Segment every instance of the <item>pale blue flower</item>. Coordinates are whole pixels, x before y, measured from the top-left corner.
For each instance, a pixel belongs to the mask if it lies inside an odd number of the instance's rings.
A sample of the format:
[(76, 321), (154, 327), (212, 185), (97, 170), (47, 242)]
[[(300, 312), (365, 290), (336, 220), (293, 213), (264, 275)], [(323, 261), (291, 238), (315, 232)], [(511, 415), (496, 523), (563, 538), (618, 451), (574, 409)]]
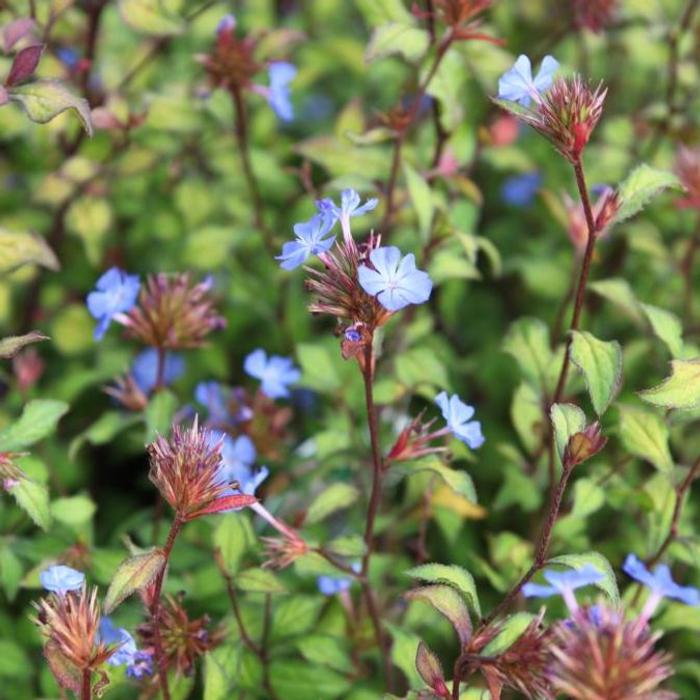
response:
[(87, 307), (91, 315), (99, 321), (94, 333), (95, 340), (100, 340), (106, 332), (112, 319), (116, 314), (128, 312), (135, 304), (139, 293), (140, 284), (138, 275), (130, 275), (116, 267), (112, 267), (99, 278), (96, 284), (96, 290), (87, 295)]
[(571, 569), (564, 571), (546, 570), (543, 577), (548, 581), (549, 585), (530, 583), (525, 584), (522, 589), (522, 593), (527, 597), (549, 597), (562, 594), (565, 598), (575, 590), (582, 587), (598, 583), (604, 578), (604, 574), (592, 565), (587, 564), (579, 569)]
[(61, 595), (69, 591), (79, 590), (83, 585), (85, 581), (85, 576), (83, 573), (65, 565), (52, 565), (40, 573), (40, 581), (43, 587), (47, 590)]
[(266, 352), (262, 349), (256, 349), (245, 358), (244, 367), (247, 374), (261, 381), (261, 391), (271, 399), (284, 398), (289, 396), (289, 385), (298, 381), (301, 375), (299, 370), (293, 363), (291, 358), (273, 355), (268, 358)]
[(361, 265), (358, 270), (359, 283), (367, 294), (377, 297), (378, 301), (389, 311), (397, 311), (410, 304), (421, 304), (429, 299), (432, 288), (432, 281), (427, 273), (416, 268), (414, 254), (409, 254), (402, 257), (399, 248), (392, 246), (375, 248), (370, 254), (370, 258), (373, 268), (366, 265)]
[(325, 575), (317, 577), (317, 587), (320, 593), (325, 596), (333, 596), (349, 589), (352, 583), (351, 578), (335, 577)]
[(622, 567), (624, 572), (637, 581), (650, 588), (653, 596), (657, 599), (664, 597), (674, 599), (691, 606), (696, 606), (700, 604), (700, 592), (697, 588), (682, 586), (673, 581), (669, 567), (664, 564), (657, 565), (652, 573), (634, 554), (629, 554)]
[(500, 77), (498, 85), (498, 96), (509, 101), (517, 102), (527, 107), (533, 98), (539, 102), (540, 94), (548, 90), (552, 84), (554, 75), (560, 64), (551, 56), (545, 56), (537, 76), (533, 79), (530, 59), (525, 55), (520, 55), (512, 67)]
[(341, 194), (341, 205), (337, 206), (332, 198), (326, 198), (321, 200), (317, 200), (316, 205), (319, 212), (330, 216), (335, 220), (348, 221), (352, 217), (360, 216), (375, 209), (378, 203), (378, 199), (370, 198), (362, 205), (360, 195), (353, 189), (344, 189)]
[(217, 35), (223, 32), (228, 33), (232, 32), (236, 26), (236, 17), (232, 14), (228, 13), (222, 17), (217, 26)]
[[(158, 351), (154, 348), (149, 348), (136, 355), (131, 370), (131, 374), (139, 388), (146, 394), (150, 393), (157, 383), (158, 361)], [(164, 361), (163, 382), (167, 385), (178, 379), (184, 373), (185, 365), (184, 358), (179, 354), (166, 352)]]
[(506, 204), (518, 207), (525, 207), (532, 203), (542, 183), (542, 177), (540, 172), (534, 171), (509, 177), (504, 182), (501, 188), (501, 197)]
[(308, 221), (295, 224), (293, 228), (297, 240), (284, 243), (281, 254), (276, 259), (281, 261), (279, 266), (286, 270), (292, 270), (304, 263), (310, 255), (318, 255), (329, 250), (335, 239), (335, 235), (328, 235), (336, 222), (332, 217), (322, 214), (317, 214)]
[(153, 674), (154, 668), (154, 663), (152, 654), (146, 651), (138, 651), (133, 656), (127, 667), (127, 676), (132, 678), (139, 679)]
[(471, 420), (475, 412), (473, 407), (462, 402), (457, 394), (448, 397), (447, 392), (443, 391), (434, 399), (440, 409), (450, 431), (453, 435), (473, 449), (477, 449), (484, 443), (485, 439), (482, 433), (480, 422)]
[(230, 415), (227, 403), (227, 397), (221, 384), (215, 381), (207, 381), (197, 383), (195, 390), (195, 398), (197, 402), (206, 407), (208, 414), (208, 421), (216, 425), (224, 424), (230, 421)]
[(98, 636), (98, 642), (102, 642), (109, 645), (120, 645), (112, 656), (108, 659), (107, 663), (113, 666), (120, 666), (126, 664), (130, 664), (138, 650), (135, 640), (129, 632), (125, 629), (116, 627), (110, 617), (104, 615), (100, 621)]
[(291, 121), (294, 116), (289, 85), (296, 75), (297, 71), (295, 66), (287, 62), (280, 61), (271, 63), (268, 70), (270, 84), (267, 96), (268, 102), (279, 118), (284, 121)]

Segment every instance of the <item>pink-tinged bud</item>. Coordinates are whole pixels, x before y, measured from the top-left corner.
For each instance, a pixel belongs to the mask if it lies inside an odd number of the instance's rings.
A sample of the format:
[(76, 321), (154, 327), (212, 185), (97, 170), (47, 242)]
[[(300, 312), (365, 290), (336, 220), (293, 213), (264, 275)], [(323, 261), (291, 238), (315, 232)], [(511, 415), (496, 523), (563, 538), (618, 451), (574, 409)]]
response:
[(44, 655), (57, 681), (61, 687), (77, 693), (81, 690), (80, 682), (84, 671), (98, 674), (99, 678), (92, 691), (98, 694), (109, 681), (101, 666), (110, 658), (118, 647), (108, 646), (99, 641), (100, 608), (97, 599), (97, 587), (88, 590), (84, 585), (80, 590), (68, 592), (61, 595), (51, 594), (34, 604), (38, 614), (34, 620), (41, 632), (44, 639)]
[(601, 31), (613, 22), (618, 8), (618, 0), (572, 0), (573, 11), (575, 24), (579, 28), (586, 28), (596, 33)]
[(677, 201), (679, 208), (692, 208), (700, 210), (700, 147), (691, 148), (686, 146), (681, 146), (677, 154), (675, 163), (674, 170), (686, 191), (687, 196)]
[(171, 506), (181, 521), (187, 521), (207, 514), (252, 504), (256, 498), (232, 493), (231, 485), (221, 480), (220, 472), (221, 462), (221, 440), (215, 442), (209, 430), (200, 427), (196, 418), (189, 430), (176, 425), (169, 440), (160, 436), (147, 447), (150, 459), (149, 479), (156, 485), (162, 496)]
[(672, 675), (671, 657), (667, 653), (656, 650), (655, 645), (661, 635), (652, 633), (647, 624), (639, 624), (639, 620), (625, 621), (620, 612), (600, 604), (591, 607), (579, 609), (568, 619), (554, 625), (552, 642), (550, 646), (551, 660), (548, 673), (553, 689), (564, 696), (584, 700), (603, 698), (619, 699), (646, 698), (650, 700), (672, 700), (677, 694), (659, 688), (662, 682)]
[(116, 378), (114, 384), (103, 388), (104, 392), (112, 397), (125, 408), (131, 411), (140, 412), (148, 405), (148, 398), (138, 385), (131, 375), (128, 374), (121, 377)]
[(215, 44), (210, 53), (197, 56), (197, 60), (203, 65), (213, 86), (230, 90), (239, 90), (249, 86), (254, 76), (262, 67), (255, 59), (256, 40), (251, 37), (237, 37), (235, 30), (237, 25), (232, 15), (224, 18), (218, 28)]
[(609, 189), (600, 195), (593, 210), (595, 221), (596, 236), (600, 237), (605, 232), (616, 216), (621, 205), (620, 193), (616, 190)]
[(23, 471), (16, 465), (14, 460), (23, 453), (4, 452), (0, 452), (0, 479), (2, 479), (3, 487), (5, 491), (9, 491), (19, 484), (20, 480), (27, 477)]
[(565, 449), (562, 460), (565, 468), (570, 469), (578, 465), (594, 456), (603, 449), (607, 442), (607, 438), (602, 436), (600, 424), (596, 422), (585, 428), (584, 431), (576, 433), (570, 437)]
[(386, 462), (397, 461), (406, 461), (419, 458), (428, 455), (447, 451), (447, 447), (441, 446), (437, 447), (429, 445), (432, 441), (448, 434), (448, 429), (430, 432), (435, 419), (422, 423), (422, 414), (412, 420), (410, 424), (403, 429), (386, 457)]
[(44, 371), (45, 365), (38, 353), (34, 348), (30, 348), (18, 354), (13, 359), (13, 370), (20, 391), (25, 392), (37, 383)]
[(308, 544), (298, 535), (286, 536), (279, 538), (266, 537), (262, 538), (265, 546), (265, 552), (267, 559), (263, 565), (265, 568), (282, 569), (290, 565), (297, 559), (310, 551)]
[(519, 124), (517, 119), (510, 115), (502, 115), (493, 121), (488, 131), (490, 143), (496, 147), (501, 147), (511, 145), (517, 140), (519, 132)]
[[(600, 239), (607, 235), (609, 228), (619, 209), (621, 203), (618, 191), (606, 186), (593, 205), (592, 210), (595, 226), (596, 238)], [(568, 226), (567, 233), (577, 252), (583, 255), (588, 238), (588, 226), (582, 204), (571, 199), (568, 194), (564, 194), (563, 199), (568, 219)]]
[(127, 313), (115, 315), (115, 319), (127, 328), (128, 334), (155, 348), (166, 349), (181, 349), (201, 346), (210, 332), (225, 327), (226, 322), (215, 310), (208, 280), (194, 285), (188, 273), (178, 274), (170, 276), (163, 273), (159, 273), (148, 278), (140, 293), (138, 304)]

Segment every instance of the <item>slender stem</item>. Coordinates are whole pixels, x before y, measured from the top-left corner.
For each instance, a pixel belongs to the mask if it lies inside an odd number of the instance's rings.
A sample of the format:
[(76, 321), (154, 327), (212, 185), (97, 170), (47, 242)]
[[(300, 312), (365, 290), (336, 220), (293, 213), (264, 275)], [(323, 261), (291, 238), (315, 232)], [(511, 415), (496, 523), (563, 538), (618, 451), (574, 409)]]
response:
[(390, 226), (394, 211), (394, 200), (395, 190), (398, 178), (398, 174), (401, 158), (401, 154), (405, 132), (402, 132), (397, 135), (394, 145), (392, 160), (389, 177), (386, 190), (386, 203), (385, 212), (379, 228), (381, 232), (386, 232)]
[(163, 657), (163, 648), (160, 630), (160, 622), (159, 618), (162, 587), (170, 556), (176, 539), (184, 523), (177, 515), (172, 524), (163, 550), (164, 560), (163, 566), (157, 575), (154, 586), (153, 600), (151, 606), (151, 614), (154, 638), (154, 653), (162, 696), (164, 700), (170, 700), (170, 694), (165, 661)]
[(255, 175), (252, 166), (249, 149), (248, 126), (246, 105), (240, 87), (236, 86), (230, 89), (234, 107), (235, 122), (234, 129), (244, 174), (253, 206), (253, 213), (255, 226), (260, 231), (264, 242), (269, 251), (274, 253), (274, 246), (271, 232), (266, 226), (263, 213), (264, 207)]
[(364, 536), (365, 552), (362, 559), (361, 570), (362, 579), (361, 584), (367, 607), (372, 622), (384, 669), (385, 680), (388, 686), (391, 682), (391, 665), (384, 633), (379, 612), (371, 585), (368, 578), (369, 567), (374, 545), (374, 528), (377, 514), (381, 500), (383, 468), (383, 461), (379, 443), (377, 413), (373, 393), (373, 387), (374, 361), (372, 339), (366, 345), (362, 370), (365, 393), (365, 398), (372, 456), (372, 483)]
[(92, 696), (91, 679), (91, 673), (90, 669), (84, 669), (82, 673), (81, 686), (81, 691), (80, 696), (81, 700), (91, 700)]
[[(595, 224), (587, 188), (582, 164), (580, 160), (573, 165), (579, 193), (583, 207), (588, 229), (588, 236), (575, 295), (574, 308), (570, 328), (570, 332), (579, 329), (580, 318), (584, 303), (587, 284), (596, 241), (596, 235)], [(559, 402), (565, 387), (571, 356), (571, 346), (573, 339), (570, 333), (566, 344), (565, 355), (552, 403)]]

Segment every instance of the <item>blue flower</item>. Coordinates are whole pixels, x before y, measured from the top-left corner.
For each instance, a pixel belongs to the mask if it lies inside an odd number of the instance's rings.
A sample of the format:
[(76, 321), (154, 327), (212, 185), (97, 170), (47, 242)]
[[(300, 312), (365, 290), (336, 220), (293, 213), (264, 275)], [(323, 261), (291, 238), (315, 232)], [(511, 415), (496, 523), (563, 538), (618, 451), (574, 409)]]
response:
[(289, 391), (288, 386), (298, 381), (301, 375), (299, 369), (295, 367), (291, 358), (273, 355), (268, 358), (266, 352), (262, 349), (256, 349), (245, 358), (244, 369), (247, 374), (261, 381), (261, 390), (268, 397), (273, 399), (289, 397)]
[(500, 77), (498, 85), (498, 97), (518, 103), (528, 107), (532, 98), (539, 102), (540, 94), (551, 87), (554, 75), (560, 64), (551, 56), (545, 56), (537, 76), (533, 79), (530, 59), (524, 55), (520, 55), (512, 67)]
[(80, 57), (78, 53), (75, 49), (68, 47), (60, 47), (56, 49), (56, 56), (60, 62), (64, 64), (67, 68), (71, 69), (75, 68), (80, 60)]
[(96, 284), (96, 290), (87, 295), (87, 306), (90, 313), (98, 322), (94, 335), (95, 340), (100, 340), (104, 335), (113, 317), (119, 313), (127, 312), (135, 305), (139, 291), (140, 284), (138, 275), (130, 275), (116, 267), (112, 267), (99, 278)]
[(255, 473), (252, 468), (256, 458), (256, 451), (253, 441), (246, 435), (242, 435), (235, 438), (228, 435), (224, 436), (221, 452), (222, 462), (220, 473), (222, 478), (229, 482), (238, 482), (241, 494), (254, 495), (257, 488), (269, 475), (269, 470), (263, 466)]
[(270, 85), (267, 99), (270, 106), (280, 119), (284, 121), (291, 121), (294, 117), (292, 104), (290, 99), (291, 95), (289, 84), (296, 76), (297, 70), (291, 63), (281, 61), (271, 63), (268, 70)]
[[(136, 355), (131, 369), (131, 373), (137, 385), (145, 394), (149, 394), (155, 386), (157, 381), (158, 361), (158, 351), (153, 348), (149, 348)], [(179, 354), (167, 352), (165, 356), (163, 378), (165, 385), (170, 384), (183, 374), (185, 367), (184, 358)]]
[(317, 578), (317, 588), (322, 595), (328, 596), (332, 596), (348, 590), (352, 583), (351, 578), (335, 577), (323, 575)]
[(604, 574), (592, 565), (587, 564), (581, 568), (562, 571), (548, 570), (544, 572), (544, 577), (550, 585), (528, 583), (523, 586), (522, 593), (527, 597), (550, 597), (554, 595), (561, 595), (566, 597), (578, 588), (597, 583), (604, 578)]
[(700, 604), (700, 591), (693, 587), (680, 586), (673, 581), (669, 567), (663, 564), (657, 566), (652, 573), (647, 568), (634, 554), (629, 554), (625, 560), (622, 568), (627, 575), (651, 589), (652, 595), (655, 601), (653, 608), (661, 598), (665, 597), (681, 601), (687, 605), (696, 606)]
[(197, 383), (195, 390), (195, 398), (197, 402), (206, 407), (208, 412), (209, 422), (216, 424), (223, 424), (229, 422), (230, 416), (226, 397), (222, 386), (219, 382), (213, 381), (207, 381)]
[(318, 214), (308, 221), (295, 224), (293, 229), (296, 236), (296, 240), (283, 244), (282, 254), (275, 259), (281, 260), (280, 267), (286, 270), (292, 270), (305, 262), (310, 255), (316, 255), (328, 251), (335, 241), (335, 235), (328, 235), (335, 223), (335, 218), (322, 214)]
[(506, 204), (518, 207), (525, 207), (532, 203), (537, 192), (540, 187), (542, 180), (541, 174), (535, 171), (533, 172), (525, 173), (507, 178), (504, 182), (501, 189), (501, 197)]
[(330, 216), (335, 220), (348, 221), (352, 217), (360, 216), (375, 209), (378, 203), (377, 198), (370, 198), (362, 205), (360, 195), (353, 189), (344, 189), (341, 194), (341, 204), (339, 208), (332, 199), (328, 198), (316, 201), (316, 205), (319, 212)]
[(153, 657), (150, 652), (142, 651), (138, 651), (133, 656), (131, 661), (127, 666), (127, 676), (132, 678), (139, 679), (152, 675), (154, 670)]
[(427, 273), (416, 268), (414, 254), (408, 254), (402, 258), (400, 250), (393, 246), (375, 248), (370, 254), (370, 258), (373, 268), (361, 264), (358, 270), (358, 276), (359, 282), (365, 292), (372, 296), (376, 296), (379, 302), (389, 311), (397, 311), (410, 304), (421, 304), (429, 299), (432, 288), (432, 281)]
[(435, 402), (439, 407), (450, 431), (453, 435), (473, 449), (477, 449), (484, 443), (485, 439), (482, 433), (480, 421), (470, 421), (475, 412), (473, 407), (462, 402), (459, 396), (455, 394), (448, 398), (447, 392), (443, 391), (436, 397)]
[(42, 585), (46, 590), (59, 594), (63, 594), (69, 591), (74, 591), (80, 589), (83, 585), (85, 581), (85, 575), (81, 572), (67, 566), (61, 565), (53, 565), (40, 573), (40, 581)]
[(216, 31), (218, 35), (223, 32), (230, 33), (235, 29), (236, 25), (236, 19), (234, 15), (229, 13), (223, 16), (219, 22)]
[(98, 635), (98, 641), (110, 645), (119, 645), (117, 649), (108, 660), (108, 663), (113, 666), (118, 666), (131, 663), (138, 650), (135, 640), (127, 630), (115, 626), (110, 617), (105, 616), (101, 618)]

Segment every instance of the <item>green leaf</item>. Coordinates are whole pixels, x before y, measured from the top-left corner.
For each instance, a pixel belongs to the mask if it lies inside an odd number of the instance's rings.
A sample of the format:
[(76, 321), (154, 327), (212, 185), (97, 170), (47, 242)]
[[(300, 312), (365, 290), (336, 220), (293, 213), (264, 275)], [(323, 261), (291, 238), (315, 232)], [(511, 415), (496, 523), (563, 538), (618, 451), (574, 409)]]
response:
[(161, 0), (119, 0), (119, 11), (124, 22), (137, 31), (148, 35), (161, 37), (181, 34), (184, 29), (184, 23), (181, 18), (166, 14), (163, 8)]
[(404, 595), (408, 600), (421, 600), (428, 603), (451, 622), (462, 644), (467, 644), (471, 637), (472, 628), (468, 610), (462, 598), (453, 587), (447, 585), (439, 584), (415, 588)]
[(508, 616), (502, 624), (498, 633), (481, 651), (481, 656), (497, 656), (503, 653), (517, 641), (527, 629), (535, 618), (533, 614), (523, 612)]
[(550, 415), (554, 431), (555, 441), (559, 458), (563, 460), (564, 452), (571, 436), (584, 430), (586, 426), (586, 417), (582, 410), (573, 404), (564, 403), (562, 404), (553, 404), (550, 410)]
[(619, 344), (615, 341), (606, 342), (598, 339), (590, 333), (583, 331), (573, 331), (572, 335), (571, 356), (572, 361), (582, 372), (596, 413), (601, 416), (605, 411), (619, 391), (622, 378), (622, 352)]
[(70, 206), (65, 216), (66, 228), (73, 234), (80, 238), (85, 249), (86, 255), (91, 264), (96, 267), (100, 264), (103, 255), (108, 233), (112, 224), (112, 210), (107, 199), (93, 196), (83, 196), (75, 200)]
[(473, 481), (469, 475), (464, 471), (450, 468), (446, 466), (436, 456), (429, 456), (412, 462), (398, 463), (392, 466), (392, 473), (403, 475), (405, 476), (417, 473), (421, 471), (428, 471), (432, 472), (438, 476), (456, 493), (464, 497), (473, 503), (477, 503), (477, 496)]
[(623, 311), (636, 322), (643, 322), (643, 316), (640, 309), (640, 305), (630, 285), (625, 279), (619, 278), (611, 278), (592, 282), (589, 286), (592, 291), (606, 299)]
[(366, 545), (361, 535), (351, 535), (341, 536), (333, 539), (327, 543), (325, 548), (330, 552), (342, 557), (358, 558), (363, 556), (366, 550)]
[(656, 169), (642, 163), (630, 173), (628, 177), (619, 187), (621, 206), (614, 220), (617, 224), (631, 217), (640, 211), (655, 195), (668, 188), (682, 189), (681, 183), (673, 173)]
[(417, 215), (420, 239), (423, 243), (427, 243), (430, 238), (434, 207), (432, 199), (432, 193), (429, 185), (422, 176), (406, 163), (404, 165), (404, 172), (409, 193), (412, 203)]
[(390, 22), (377, 27), (373, 32), (365, 52), (365, 60), (369, 62), (392, 55), (399, 55), (411, 62), (416, 62), (425, 54), (430, 43), (430, 38), (427, 31), (407, 22)]
[(573, 487), (573, 501), (574, 505), (571, 514), (574, 517), (586, 517), (600, 509), (605, 504), (605, 492), (603, 488), (596, 483), (593, 479), (585, 478), (581, 478), (576, 480)]
[(157, 547), (150, 551), (127, 558), (119, 566), (115, 573), (104, 600), (104, 609), (107, 614), (111, 613), (120, 603), (136, 591), (141, 590), (150, 584), (155, 578), (165, 565), (166, 561), (163, 551)]
[(51, 512), (54, 519), (64, 524), (74, 527), (83, 525), (91, 520), (95, 513), (97, 508), (95, 503), (89, 497), (82, 495), (75, 495), (77, 496), (56, 499), (51, 504)]
[(324, 599), (316, 595), (292, 595), (284, 598), (277, 603), (273, 614), (272, 627), (272, 639), (275, 640), (303, 635), (316, 626), (319, 614), (324, 605)]
[(43, 530), (48, 531), (52, 521), (49, 502), (49, 494), (46, 485), (38, 483), (26, 477), (21, 479), (18, 483), (10, 487), (9, 491), (15, 500), (18, 506), (22, 508), (29, 516), (33, 521), (37, 525)]
[(541, 320), (532, 318), (522, 318), (511, 324), (503, 343), (503, 350), (514, 357), (520, 368), (523, 377), (539, 391), (547, 385), (548, 374), (553, 361), (553, 354), (550, 348), (548, 327)]
[(275, 593), (285, 593), (286, 589), (280, 580), (273, 573), (266, 569), (258, 568), (252, 568), (241, 572), (235, 577), (234, 582), (237, 588), (243, 591), (250, 592)]
[[(416, 668), (416, 658), (417, 652), (420, 642), (420, 637), (414, 632), (406, 628), (408, 626), (395, 624), (385, 623), (392, 639), (391, 650), (391, 661), (406, 677), (409, 687), (417, 689), (425, 687), (423, 681)], [(411, 698), (414, 696), (408, 695), (407, 698)]]
[(149, 401), (145, 410), (146, 430), (145, 442), (149, 443), (156, 439), (157, 435), (168, 435), (170, 432), (173, 416), (179, 405), (178, 399), (173, 392), (164, 389), (156, 392)]
[(336, 511), (346, 508), (353, 504), (359, 496), (359, 492), (357, 488), (349, 484), (338, 482), (327, 488), (318, 495), (309, 506), (305, 520), (309, 524), (317, 523)]
[[(220, 647), (219, 649), (206, 653), (204, 659), (204, 676), (203, 680), (204, 686), (203, 700), (226, 700), (231, 697), (230, 692), (233, 683), (227, 672), (228, 658), (224, 658), (218, 652), (222, 651)], [(223, 649), (227, 654), (231, 654), (231, 650)]]
[(72, 440), (69, 446), (68, 455), (71, 460), (75, 459), (82, 446), (86, 443), (94, 445), (103, 445), (109, 443), (121, 432), (131, 426), (142, 421), (142, 417), (137, 413), (125, 413), (117, 410), (103, 412), (96, 421)]
[(438, 657), (425, 643), (421, 641), (416, 652), (416, 667), (418, 672), (428, 687), (432, 688), (436, 687), (437, 682), (442, 681), (444, 685), (444, 673)]
[(65, 402), (47, 399), (35, 399), (25, 405), (22, 414), (18, 420), (0, 432), (0, 451), (4, 452), (21, 450), (35, 443), (51, 434), (55, 429), (59, 420), (67, 411), (69, 407)]
[(58, 270), (60, 266), (58, 259), (46, 241), (42, 236), (25, 232), (15, 232), (0, 228), (0, 273), (6, 273), (27, 264), (40, 265), (52, 270)]
[(320, 666), (314, 666), (303, 660), (296, 661), (288, 660), (273, 660), (270, 665), (270, 677), (272, 685), (277, 697), (287, 700), (308, 700), (312, 698), (316, 700), (334, 700), (345, 695), (352, 685), (350, 680), (333, 670)]
[(213, 535), (213, 544), (219, 549), (223, 563), (229, 573), (234, 573), (238, 568), (243, 555), (256, 544), (256, 536), (251, 526), (249, 518), (243, 512), (232, 512), (220, 515)]
[(638, 392), (640, 397), (648, 403), (670, 409), (693, 409), (700, 406), (700, 357), (692, 360), (672, 360), (671, 365), (671, 376), (655, 387), (647, 390)]
[(17, 592), (23, 575), (23, 568), (21, 562), (9, 546), (2, 546), (0, 549), (0, 583), (5, 594), (10, 602), (14, 601)]
[(62, 82), (54, 80), (38, 80), (8, 90), (10, 99), (20, 103), (31, 120), (38, 123), (47, 123), (60, 114), (67, 110), (74, 110), (88, 135), (92, 135), (93, 131), (90, 108), (87, 101), (71, 93)]
[(675, 358), (679, 357), (683, 350), (682, 325), (678, 317), (674, 314), (664, 309), (654, 306), (646, 304), (641, 304), (641, 307), (649, 322), (655, 335), (666, 344), (672, 356)]
[(673, 468), (673, 461), (668, 447), (669, 433), (667, 426), (659, 415), (647, 409), (626, 405), (619, 405), (618, 431), (624, 447), (633, 455), (649, 462), (662, 472), (670, 472)]
[(297, 357), (302, 369), (302, 378), (300, 383), (310, 388), (323, 393), (331, 393), (341, 388), (342, 381), (328, 347), (320, 344), (302, 343), (297, 346)]
[(595, 551), (578, 554), (562, 555), (551, 558), (547, 564), (560, 564), (576, 570), (580, 569), (587, 565), (591, 565), (603, 574), (604, 578), (594, 585), (606, 594), (614, 606), (620, 605), (620, 597), (617, 582), (613, 568), (605, 557), (599, 553)]
[(313, 664), (320, 664), (348, 674), (354, 669), (345, 640), (327, 634), (309, 634), (302, 637), (296, 644), (303, 657)]
[(436, 356), (434, 350), (424, 347), (416, 347), (400, 354), (396, 359), (396, 377), (407, 388), (414, 390), (422, 386), (439, 387), (439, 388), (448, 386), (449, 380), (445, 366)]
[(49, 339), (49, 338), (38, 331), (33, 331), (20, 336), (10, 336), (0, 339), (0, 358), (5, 359), (11, 358), (27, 345)]
[(477, 616), (481, 618), (481, 610), (475, 582), (471, 573), (457, 565), (448, 565), (436, 563), (429, 563), (414, 567), (405, 572), (410, 577), (432, 583), (447, 584), (459, 590), (465, 597), (469, 605)]

